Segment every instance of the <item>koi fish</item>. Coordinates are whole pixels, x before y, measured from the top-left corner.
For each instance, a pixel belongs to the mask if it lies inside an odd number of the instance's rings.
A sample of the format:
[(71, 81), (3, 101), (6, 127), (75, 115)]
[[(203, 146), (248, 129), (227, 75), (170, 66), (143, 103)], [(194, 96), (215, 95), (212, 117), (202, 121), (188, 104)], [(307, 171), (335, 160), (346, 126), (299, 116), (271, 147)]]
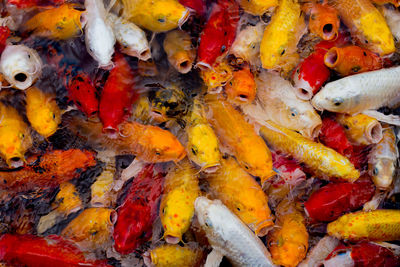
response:
[(228, 101), (239, 104), (247, 103), (251, 103), (254, 99), (256, 94), (256, 85), (253, 74), (250, 70), (249, 66), (246, 66), (241, 69), (233, 72), (233, 78), (226, 84), (225, 88), (225, 92), (227, 96)]
[(260, 52), (260, 45), (262, 38), (265, 26), (263, 22), (258, 22), (255, 26), (249, 25), (240, 31), (235, 39), (229, 52), (231, 54), (238, 58), (242, 59), (252, 65), (259, 66), (261, 63), (259, 56)]
[(151, 58), (150, 46), (147, 40), (145, 32), (133, 23), (130, 22), (112, 13), (107, 14), (107, 19), (111, 24), (115, 37), (117, 41), (120, 45), (120, 51), (125, 54), (139, 59), (145, 61)]
[(188, 160), (184, 160), (178, 166), (168, 173), (165, 179), (163, 191), (163, 195), (161, 199), (160, 210), (160, 216), (164, 231), (164, 238), (168, 244), (176, 244), (182, 240), (182, 235), (189, 229), (194, 212), (194, 201), (200, 194), (200, 189), (198, 183), (198, 177), (194, 168)]
[(88, 118), (94, 117), (97, 114), (99, 106), (99, 101), (97, 97), (97, 91), (93, 84), (91, 78), (86, 74), (82, 72), (78, 72), (77, 75), (73, 76), (67, 84), (68, 95), (71, 100), (76, 104), (77, 108), (83, 112)]
[(58, 106), (55, 100), (56, 95), (42, 92), (41, 90), (35, 87), (30, 87), (26, 92), (26, 113), (29, 121), (32, 127), (41, 135), (46, 138), (50, 136), (56, 132), (58, 126), (61, 122), (61, 111)]
[(251, 1), (245, 0), (240, 0), (239, 3), (241, 8), (246, 12), (251, 14), (255, 16), (261, 16), (265, 13), (268, 12), (272, 13), (272, 12), (278, 5), (278, 0), (269, 0), (265, 1), (261, 0), (249, 0)]
[(110, 267), (105, 260), (91, 260), (87, 259), (80, 249), (72, 242), (55, 235), (51, 235), (44, 237), (40, 237), (32, 235), (21, 235), (3, 234), (0, 238), (0, 260), (8, 264), (20, 266), (45, 267), (50, 267), (57, 266), (61, 267), (74, 266), (87, 266)]
[(179, 3), (188, 8), (193, 10), (201, 16), (204, 16), (207, 10), (206, 0), (179, 0)]
[(383, 62), (381, 58), (375, 54), (368, 50), (357, 46), (348, 46), (342, 48), (334, 47), (329, 50), (325, 55), (324, 60), (325, 65), (334, 70), (342, 76), (346, 76), (369, 71), (381, 69), (383, 66)]
[(24, 90), (28, 88), (41, 76), (43, 64), (38, 54), (35, 50), (28, 47), (24, 45), (16, 45), (8, 44), (4, 50), (1, 55), (0, 64), (0, 71), (9, 84), (15, 89)]
[(366, 115), (362, 114), (358, 114), (353, 116), (345, 115), (347, 114), (337, 114), (336, 117), (337, 121), (343, 126), (347, 137), (350, 141), (356, 144), (362, 145), (366, 145), (375, 144), (381, 141), (382, 137), (382, 127), (380, 123), (375, 119)]
[(100, 247), (104, 245), (111, 240), (111, 236), (113, 229), (113, 227), (117, 219), (117, 212), (112, 209), (104, 208), (89, 208), (86, 209), (70, 222), (61, 232), (61, 236), (65, 238), (81, 244), (84, 247), (88, 249), (94, 249)]
[(8, 0), (7, 2), (12, 5), (14, 5), (18, 8), (22, 8), (22, 9), (34, 7), (48, 7), (62, 5), (64, 2), (64, 0)]
[(163, 43), (164, 51), (166, 52), (169, 63), (180, 73), (188, 73), (191, 69), (196, 56), (196, 51), (192, 44), (191, 38), (188, 34), (181, 30), (175, 30), (167, 33)]
[(153, 165), (146, 165), (134, 180), (123, 203), (116, 212), (118, 216), (114, 228), (113, 237), (115, 250), (121, 254), (128, 254), (134, 251), (137, 247), (151, 238), (152, 232), (152, 225), (157, 215), (158, 205), (158, 201), (161, 195), (163, 181), (164, 179), (162, 173), (155, 174), (153, 170)]
[(371, 176), (372, 180), (376, 186), (380, 189), (385, 190), (389, 188), (392, 183), (396, 168), (398, 156), (399, 156), (397, 145), (396, 136), (392, 128), (384, 128), (383, 132), (383, 136), (380, 142), (375, 145), (368, 156), (368, 169)]
[(75, 8), (79, 7), (75, 4), (65, 4), (51, 9), (45, 10), (37, 14), (27, 21), (24, 26), (24, 29), (28, 31), (33, 31), (33, 34), (39, 36), (54, 39), (61, 40), (65, 40), (73, 38), (77, 36), (83, 32), (82, 28), (85, 22), (83, 16), (82, 18), (83, 11), (78, 10)]
[(239, 5), (234, 0), (219, 0), (212, 8), (210, 16), (200, 36), (200, 43), (198, 49), (198, 61), (196, 66), (202, 70), (211, 69), (217, 58), (229, 50), (235, 40), (239, 17)]
[(327, 229), (328, 234), (339, 239), (344, 239), (352, 241), (368, 240), (373, 241), (387, 241), (398, 240), (400, 237), (400, 210), (390, 210), (386, 209), (384, 210), (377, 210), (366, 212), (362, 211), (346, 214), (342, 216), (338, 219), (328, 224)]
[(375, 192), (375, 187), (369, 179), (365, 179), (354, 183), (331, 183), (323, 187), (312, 193), (309, 199), (304, 203), (305, 211), (310, 218), (316, 221), (330, 222), (335, 220), (345, 213), (356, 210), (363, 206), (368, 201), (372, 198)]
[(273, 217), (268, 205), (268, 197), (263, 191), (261, 187), (246, 171), (241, 168), (234, 158), (230, 157), (230, 158), (221, 160), (221, 168), (215, 173), (207, 176), (207, 181), (209, 185), (211, 194), (216, 199), (220, 199), (225, 206), (227, 207), (253, 231), (259, 236), (265, 236), (272, 227), (273, 225)]
[(61, 221), (65, 219), (69, 215), (82, 209), (83, 205), (75, 186), (69, 182), (65, 182), (60, 184), (60, 190), (57, 194), (54, 201), (52, 202), (51, 206), (53, 210), (49, 213), (43, 216), (41, 216), (38, 224), (36, 229), (39, 234), (42, 234), (49, 229)]
[(22, 118), (17, 110), (10, 106), (6, 106), (0, 102), (0, 139), (3, 140), (0, 144), (0, 152), (1, 156), (5, 159), (9, 167), (19, 167), (24, 165), (25, 160), (24, 155), (28, 149), (32, 146), (32, 140), (29, 128)]
[(351, 182), (353, 182), (359, 178), (360, 174), (349, 160), (334, 150), (323, 145), (312, 141), (293, 131), (278, 125), (272, 122), (267, 122), (265, 126), (261, 127), (260, 132), (261, 135), (267, 143), (269, 145), (275, 150), (283, 152), (285, 154), (290, 155), (296, 160), (305, 164), (308, 169), (317, 176), (322, 179), (339, 178)]
[(195, 210), (201, 229), (203, 229), (210, 244), (218, 256), (222, 259), (222, 255), (228, 258), (231, 263), (235, 266), (275, 266), (267, 249), (261, 241), (243, 222), (218, 200), (211, 201), (204, 197), (198, 197), (195, 202)]
[(271, 232), (268, 237), (268, 247), (271, 253), (274, 264), (290, 267), (294, 267), (305, 258), (308, 248), (308, 233), (305, 224), (305, 220), (301, 212), (297, 210), (296, 204), (285, 199), (278, 206), (276, 211), (277, 217), (276, 227)]
[(356, 266), (364, 267), (371, 266), (377, 266), (394, 267), (400, 264), (399, 258), (393, 254), (391, 250), (382, 246), (373, 243), (367, 242), (359, 242), (361, 243), (345, 245), (339, 244), (325, 260), (323, 263), (325, 267), (343, 266), (347, 266), (351, 267)]
[(271, 152), (263, 141), (260, 136), (257, 135), (253, 127), (245, 121), (244, 117), (227, 102), (224, 100), (214, 95), (207, 95), (205, 100), (209, 110), (209, 117), (208, 119), (220, 141), (225, 147), (227, 147), (236, 158), (241, 166), (252, 175), (260, 177), (262, 182), (263, 182), (275, 174), (272, 169), (272, 159)]
[(336, 9), (326, 4), (313, 4), (310, 10), (309, 19), (309, 26), (310, 32), (320, 37), (324, 40), (331, 40), (337, 38), (338, 32), (340, 25), (340, 21), (338, 13)]
[(192, 248), (186, 245), (182, 247), (178, 245), (165, 244), (155, 248), (150, 251), (150, 259), (145, 258), (145, 263), (148, 267), (152, 266), (159, 267), (179, 266), (186, 267), (199, 266), (200, 263), (203, 257), (203, 253), (200, 249), (196, 248)]
[(349, 153), (352, 153), (353, 149), (352, 145), (349, 141), (346, 136), (344, 127), (334, 120), (328, 117), (323, 119), (322, 124), (321, 130), (319, 136), (319, 140), (325, 145), (335, 150), (341, 154), (345, 155)]
[(313, 98), (311, 102), (315, 109), (322, 111), (322, 110), (326, 110), (339, 113), (355, 114), (363, 111), (376, 109), (385, 105), (392, 106), (400, 102), (400, 96), (399, 92), (400, 86), (400, 67), (395, 67), (391, 68), (383, 69), (352, 75), (326, 84)]
[(107, 23), (107, 12), (104, 7), (103, 1), (99, 0), (85, 0), (85, 14), (87, 21), (85, 28), (85, 40), (87, 51), (98, 63), (98, 68), (110, 69), (112, 66), (112, 56), (114, 52), (114, 47), (116, 39), (111, 26)]
[(0, 26), (0, 55), (3, 52), (7, 44), (6, 42), (11, 33), (10, 29), (6, 26)]
[(226, 60), (224, 60), (220, 62), (216, 62), (211, 69), (200, 70), (200, 76), (203, 80), (205, 84), (207, 87), (207, 91), (210, 93), (218, 93), (220, 90), (222, 85), (223, 86), (233, 78), (233, 71), (229, 64), (228, 64)]
[(148, 0), (121, 0), (124, 7), (123, 12), (123, 17), (141, 27), (154, 32), (162, 32), (171, 30), (182, 26), (186, 21), (190, 15), (189, 10), (182, 5), (176, 0), (158, 0), (154, 1)]
[(91, 200), (90, 202), (92, 207), (109, 207), (111, 204), (111, 198), (110, 191), (112, 190), (113, 182), (114, 182), (115, 166), (111, 167), (107, 164), (105, 170), (97, 177), (95, 182), (91, 185)]
[(306, 27), (305, 26), (304, 18), (301, 14), (300, 4), (295, 0), (282, 0), (272, 18), (270, 23), (266, 26), (260, 46), (260, 56), (263, 68), (268, 69), (277, 69), (287, 72), (293, 68), (298, 63), (299, 59), (297, 52), (297, 44), (304, 33)]
[(138, 99), (138, 95), (134, 90), (134, 75), (132, 70), (123, 55), (117, 52), (114, 56), (114, 66), (109, 75), (101, 94), (99, 106), (99, 116), (103, 126), (103, 132), (106, 132), (110, 134), (114, 134), (118, 131), (117, 126), (123, 121), (127, 111), (129, 111), (133, 102)]
[(317, 137), (321, 124), (321, 120), (319, 116), (315, 111), (309, 102), (297, 98), (290, 83), (282, 78), (278, 74), (274, 74), (264, 71), (256, 78), (257, 92), (256, 101), (251, 104), (242, 106), (243, 112), (249, 117), (258, 123), (262, 125), (269, 120), (280, 125), (285, 125), (285, 127), (298, 131), (306, 137), (311, 139)]
[(358, 40), (359, 44), (375, 53), (377, 53), (381, 56), (393, 53), (395, 49), (393, 37), (387, 24), (383, 16), (370, 1), (364, 0), (358, 0), (355, 2), (349, 2), (345, 0), (330, 0), (330, 4), (338, 11), (342, 21), (350, 30), (354, 38)]
[(187, 154), (189, 159), (201, 168), (201, 170), (207, 173), (211, 173), (216, 171), (220, 165), (221, 153), (220, 153), (218, 140), (213, 130), (208, 123), (206, 117), (203, 103), (196, 97), (193, 102), (191, 113), (188, 117), (188, 125), (186, 129), (188, 138), (187, 147)]
[(30, 190), (36, 188), (52, 188), (56, 187), (61, 183), (68, 181), (79, 176), (81, 172), (92, 166), (96, 165), (96, 163), (93, 152), (86, 151), (82, 151), (78, 149), (71, 149), (66, 151), (58, 150), (54, 150), (43, 155), (32, 164), (16, 170), (14, 171), (0, 171), (0, 176), (4, 182), (1, 184), (1, 188), (7, 190), (11, 190), (15, 192), (21, 192)]

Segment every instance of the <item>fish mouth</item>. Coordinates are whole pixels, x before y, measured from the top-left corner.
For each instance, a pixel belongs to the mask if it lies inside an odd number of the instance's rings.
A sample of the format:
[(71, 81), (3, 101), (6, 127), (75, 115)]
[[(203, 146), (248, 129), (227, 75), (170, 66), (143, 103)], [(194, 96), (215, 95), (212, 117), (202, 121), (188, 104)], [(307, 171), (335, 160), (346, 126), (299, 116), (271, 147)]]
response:
[(13, 84), (13, 87), (20, 90), (25, 90), (31, 86), (33, 82), (33, 78), (32, 77), (29, 73), (23, 72), (19, 72), (14, 75), (13, 75), (12, 79), (13, 81), (9, 83)]
[(173, 234), (166, 232), (164, 234), (164, 238), (167, 243), (172, 244), (178, 244), (181, 240), (181, 238)]
[(337, 31), (334, 26), (334, 25), (330, 23), (326, 23), (322, 28), (322, 36), (324, 40), (331, 40), (336, 39), (337, 35), (338, 35)]
[(335, 68), (338, 64), (341, 57), (340, 58), (340, 53), (338, 49), (339, 48), (334, 47), (330, 49), (329, 49), (324, 58), (324, 64), (330, 68)]
[(214, 173), (219, 169), (221, 164), (219, 163), (215, 164), (213, 164), (207, 165), (203, 167), (202, 166), (202, 171), (205, 173), (209, 174)]
[(151, 57), (151, 53), (149, 48), (148, 48), (146, 49), (145, 49), (139, 52), (138, 54), (138, 58), (141, 60), (146, 61), (150, 59)]
[(368, 142), (375, 144), (379, 142), (383, 137), (382, 131), (382, 127), (380, 123), (378, 121), (374, 121), (367, 126), (365, 132), (365, 136)]
[(201, 71), (205, 71), (213, 69), (212, 68), (210, 64), (200, 61), (201, 62), (197, 62), (196, 67), (200, 69)]
[(312, 140), (313, 140), (318, 137), (319, 134), (322, 127), (322, 123), (315, 125), (305, 130), (300, 131), (301, 134), (306, 137)]
[(6, 162), (9, 167), (13, 168), (17, 168), (21, 167), (25, 164), (25, 160), (23, 156), (24, 155), (16, 154), (14, 155), (12, 155), (6, 159)]
[(190, 60), (186, 59), (182, 59), (181, 61), (176, 62), (176, 68), (179, 72), (184, 74), (189, 72), (190, 71), (192, 67), (192, 62), (191, 64)]
[(110, 126), (106, 126), (108, 127), (103, 128), (103, 132), (108, 138), (112, 139), (116, 139), (118, 136), (118, 129), (114, 127)]
[(269, 219), (261, 222), (256, 226), (255, 233), (257, 236), (262, 237), (266, 235), (273, 227), (273, 223), (271, 219)]
[(306, 88), (306, 86), (301, 86), (303, 87), (295, 88), (295, 91), (296, 95), (299, 99), (306, 100), (310, 100), (313, 96), (313, 92), (311, 88)]

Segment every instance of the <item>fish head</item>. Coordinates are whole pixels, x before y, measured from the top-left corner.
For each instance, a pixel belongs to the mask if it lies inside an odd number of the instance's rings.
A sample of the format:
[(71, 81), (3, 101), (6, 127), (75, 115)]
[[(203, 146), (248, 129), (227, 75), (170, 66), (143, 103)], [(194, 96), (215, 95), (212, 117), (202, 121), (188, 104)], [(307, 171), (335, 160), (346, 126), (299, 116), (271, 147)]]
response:
[(18, 167), (23, 165), (25, 160), (24, 155), (26, 151), (30, 146), (32, 142), (29, 132), (26, 130), (21, 130), (16, 133), (10, 130), (4, 129), (0, 130), (0, 135), (3, 141), (0, 145), (0, 151), (9, 167)]
[(357, 94), (351, 95), (349, 91), (338, 83), (333, 82), (328, 84), (319, 91), (312, 99), (311, 103), (315, 109), (320, 111), (327, 110), (332, 112), (343, 113), (352, 113), (353, 107), (352, 102), (357, 103)]
[(240, 103), (250, 103), (254, 100), (256, 93), (256, 86), (253, 75), (248, 67), (241, 70), (234, 72), (233, 77), (227, 84), (225, 87), (225, 91), (229, 99), (235, 102)]
[(88, 75), (82, 73), (74, 77), (68, 85), (67, 89), (69, 93), (69, 97), (74, 101), (79, 110), (85, 113), (86, 117), (92, 118), (97, 115), (99, 106), (99, 101), (96, 96), (97, 91)]
[(393, 179), (395, 171), (395, 165), (392, 159), (381, 158), (377, 159), (374, 163), (370, 163), (369, 166), (369, 171), (372, 179), (374, 183), (377, 187), (381, 189), (385, 189), (389, 188), (393, 181)]
[(213, 229), (213, 221), (211, 216), (210, 209), (213, 205), (213, 201), (210, 200), (205, 197), (201, 196), (196, 199), (194, 204), (195, 208), (195, 212), (199, 223), (202, 228), (206, 230), (206, 232), (207, 232)]
[(233, 72), (232, 69), (226, 61), (221, 61), (223, 62), (218, 62), (213, 65), (213, 67), (205, 70), (200, 70), (200, 75), (207, 87), (211, 89), (221, 86), (224, 86), (227, 82), (231, 80), (233, 76)]

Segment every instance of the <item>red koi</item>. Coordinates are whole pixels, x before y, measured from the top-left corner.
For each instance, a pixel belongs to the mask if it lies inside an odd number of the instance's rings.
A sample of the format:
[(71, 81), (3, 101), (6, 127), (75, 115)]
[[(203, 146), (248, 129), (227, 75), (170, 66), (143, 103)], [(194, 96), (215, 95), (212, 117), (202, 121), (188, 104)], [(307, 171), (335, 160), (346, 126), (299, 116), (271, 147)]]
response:
[(2, 53), (6, 46), (6, 41), (7, 39), (10, 35), (10, 29), (6, 26), (0, 26), (0, 54)]
[(21, 235), (3, 234), (0, 238), (0, 261), (5, 262), (13, 266), (46, 267), (52, 267), (93, 266), (109, 266), (105, 260), (88, 260), (80, 249), (73, 243), (55, 235), (51, 235), (46, 237), (40, 237), (32, 235)]
[[(400, 265), (400, 261), (398, 257), (389, 249), (379, 245), (373, 243), (365, 242), (361, 242), (357, 244), (347, 244), (349, 245), (340, 244), (329, 254), (325, 261), (327, 261), (336, 257), (344, 257), (343, 260), (350, 260), (344, 258), (350, 256), (354, 263), (354, 266), (361, 267), (377, 266), (386, 267), (394, 267)], [(340, 265), (340, 261), (335, 260), (335, 263)], [(347, 252), (350, 252), (348, 256)]]
[(67, 84), (67, 88), (69, 97), (75, 104), (78, 108), (80, 110), (88, 117), (92, 117), (96, 115), (98, 111), (99, 103), (97, 96), (97, 92), (89, 76), (82, 72), (80, 72), (72, 78)]
[(354, 183), (331, 183), (314, 192), (304, 204), (305, 210), (307, 214), (312, 220), (317, 221), (328, 222), (333, 221), (343, 214), (347, 212), (353, 211), (361, 207), (361, 206), (372, 198), (375, 192), (375, 188), (370, 179), (361, 179), (361, 178)]
[(114, 227), (114, 231), (113, 235), (114, 239), (114, 249), (121, 254), (128, 254), (132, 252), (142, 244), (150, 239), (152, 234), (152, 225), (157, 215), (158, 209), (158, 202), (161, 196), (164, 175), (160, 173), (156, 174), (153, 172), (154, 164), (146, 165), (141, 172), (133, 181), (125, 200), (118, 210), (118, 216), (117, 221)]
[(94, 153), (89, 151), (82, 151), (78, 149), (72, 149), (64, 151), (60, 150), (55, 150), (47, 153), (38, 158), (27, 160), (34, 163), (29, 164), (20, 169), (6, 170), (0, 171), (1, 189), (12, 190), (15, 192), (19, 192), (26, 191), (37, 188), (52, 188), (56, 187), (61, 183), (70, 180), (79, 176), (81, 172), (88, 168), (96, 165), (96, 162)]
[(103, 124), (103, 131), (106, 130), (115, 133), (119, 124), (123, 121), (126, 114), (133, 102), (137, 100), (138, 95), (134, 90), (134, 74), (127, 61), (121, 53), (115, 53), (114, 58), (114, 67), (111, 71), (105, 84), (100, 98), (99, 113), (99, 117)]
[(206, 12), (207, 7), (205, 1), (206, 0), (179, 0), (179, 3), (186, 7), (187, 7), (194, 10), (196, 12), (201, 16), (204, 16)]
[(60, 5), (64, 3), (64, 0), (8, 0), (8, 3), (14, 5), (19, 8), (23, 8), (40, 7), (51, 7)]
[(239, 6), (235, 1), (229, 0), (219, 0), (217, 4), (213, 6), (210, 17), (209, 18), (202, 33), (198, 50), (198, 60), (197, 67), (205, 69), (210, 69), (218, 57), (227, 52), (233, 43), (236, 36), (236, 31), (239, 19)]
[(276, 172), (281, 176), (283, 180), (280, 182), (278, 182), (278, 184), (282, 183), (287, 184), (294, 187), (295, 186), (301, 182), (305, 180), (306, 176), (301, 167), (295, 160), (286, 158), (286, 157), (273, 151), (271, 151), (273, 163), (273, 167)]

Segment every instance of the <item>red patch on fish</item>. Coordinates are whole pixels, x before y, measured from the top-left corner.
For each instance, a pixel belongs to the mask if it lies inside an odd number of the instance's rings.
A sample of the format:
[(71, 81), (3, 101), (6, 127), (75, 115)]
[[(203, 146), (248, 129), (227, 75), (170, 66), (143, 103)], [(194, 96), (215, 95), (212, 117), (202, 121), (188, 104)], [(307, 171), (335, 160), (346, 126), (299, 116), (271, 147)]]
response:
[(271, 151), (273, 163), (273, 167), (278, 173), (278, 174), (282, 179), (277, 180), (274, 185), (277, 184), (277, 185), (286, 184), (293, 186), (295, 186), (305, 179), (306, 177), (301, 167), (294, 159), (290, 159), (284, 156), (273, 151)]
[(71, 78), (67, 84), (67, 89), (69, 94), (69, 98), (74, 102), (78, 109), (82, 111), (88, 117), (92, 117), (96, 115), (98, 111), (99, 106), (99, 102), (97, 96), (97, 91), (93, 84), (91, 79), (86, 73), (80, 72)]
[(322, 125), (319, 136), (319, 140), (325, 145), (335, 150), (343, 155), (350, 153), (354, 150), (352, 145), (347, 138), (343, 126), (339, 124), (339, 123), (332, 119), (327, 117), (322, 120)]
[(6, 42), (8, 38), (10, 35), (10, 31), (8, 27), (6, 26), (0, 26), (0, 54), (2, 53), (6, 46)]
[(202, 16), (204, 16), (206, 12), (207, 7), (205, 1), (203, 0), (179, 0), (179, 3), (186, 7), (187, 7), (194, 10), (197, 13)]
[(60, 5), (64, 3), (64, 0), (8, 0), (8, 3), (14, 5), (19, 8), (23, 8), (40, 7), (49, 7), (56, 6)]

